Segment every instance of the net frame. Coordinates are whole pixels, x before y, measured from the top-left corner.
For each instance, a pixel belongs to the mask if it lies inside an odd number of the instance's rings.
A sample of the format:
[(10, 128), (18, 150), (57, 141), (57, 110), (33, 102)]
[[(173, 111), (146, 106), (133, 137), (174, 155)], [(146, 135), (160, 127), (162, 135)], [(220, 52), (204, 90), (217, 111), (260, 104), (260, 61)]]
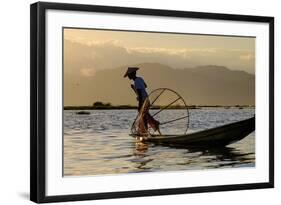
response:
[[(162, 108), (157, 112), (152, 115), (152, 117), (154, 117), (163, 111), (167, 109), (176, 102), (180, 100), (183, 103), (184, 107), (183, 109), (186, 110), (186, 114), (184, 117), (180, 117), (175, 119), (164, 122), (160, 122), (160, 126), (161, 125), (169, 123), (183, 119), (187, 118), (186, 127), (186, 128), (182, 134), (183, 135), (187, 133), (189, 126), (189, 110), (187, 105), (184, 99), (180, 94), (173, 90), (169, 88), (158, 88), (152, 91), (151, 91), (147, 98), (145, 100), (138, 114), (133, 122), (131, 126), (131, 133), (134, 135), (142, 135), (146, 136), (151, 135), (155, 135), (150, 126), (148, 128), (145, 133), (142, 133), (140, 134), (136, 126), (136, 122), (143, 119), (143, 115), (144, 115), (146, 110), (148, 109), (148, 111), (152, 108), (154, 104), (165, 91), (167, 91), (171, 92), (177, 96), (178, 97), (167, 105)], [(159, 92), (157, 91), (161, 91), (155, 99), (150, 103), (150, 96), (152, 96), (155, 92)]]

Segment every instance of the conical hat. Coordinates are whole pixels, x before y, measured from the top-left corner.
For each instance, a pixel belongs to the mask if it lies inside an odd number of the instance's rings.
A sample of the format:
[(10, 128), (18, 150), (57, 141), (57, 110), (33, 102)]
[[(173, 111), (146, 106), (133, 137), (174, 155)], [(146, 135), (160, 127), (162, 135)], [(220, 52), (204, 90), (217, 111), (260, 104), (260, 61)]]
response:
[(124, 73), (124, 77), (125, 77), (129, 76), (127, 75), (138, 70), (140, 68), (136, 67), (128, 67), (128, 68), (125, 74)]

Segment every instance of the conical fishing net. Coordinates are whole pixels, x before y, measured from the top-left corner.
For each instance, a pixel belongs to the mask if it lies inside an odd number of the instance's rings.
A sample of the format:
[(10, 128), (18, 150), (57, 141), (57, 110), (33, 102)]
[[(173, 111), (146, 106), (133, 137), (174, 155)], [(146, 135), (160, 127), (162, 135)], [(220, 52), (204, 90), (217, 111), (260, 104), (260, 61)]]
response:
[(153, 136), (158, 135), (181, 135), (186, 134), (189, 126), (189, 112), (185, 102), (183, 98), (176, 92), (170, 89), (166, 88), (160, 88), (151, 92), (148, 97), (144, 102), (131, 128), (132, 134), (137, 135), (149, 135)]

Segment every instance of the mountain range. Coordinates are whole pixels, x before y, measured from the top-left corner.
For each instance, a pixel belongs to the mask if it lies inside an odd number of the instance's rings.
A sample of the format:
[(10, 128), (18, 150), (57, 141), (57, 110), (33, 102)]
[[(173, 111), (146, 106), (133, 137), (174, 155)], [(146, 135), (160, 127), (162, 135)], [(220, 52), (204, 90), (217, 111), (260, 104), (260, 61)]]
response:
[[(148, 92), (160, 87), (166, 87), (177, 91), (185, 100), (190, 105), (255, 105), (255, 75), (243, 71), (231, 70), (223, 66), (209, 65), (192, 68), (177, 69), (158, 63), (141, 63), (143, 64), (134, 65), (140, 68), (137, 75), (142, 77), (148, 86)], [(100, 70), (91, 75), (87, 76), (77, 72), (68, 71), (64, 67), (64, 106), (74, 106), (91, 105), (97, 101), (108, 102), (114, 105), (136, 105), (136, 97), (129, 84), (134, 83), (123, 76), (128, 66), (116, 67), (118, 68)]]

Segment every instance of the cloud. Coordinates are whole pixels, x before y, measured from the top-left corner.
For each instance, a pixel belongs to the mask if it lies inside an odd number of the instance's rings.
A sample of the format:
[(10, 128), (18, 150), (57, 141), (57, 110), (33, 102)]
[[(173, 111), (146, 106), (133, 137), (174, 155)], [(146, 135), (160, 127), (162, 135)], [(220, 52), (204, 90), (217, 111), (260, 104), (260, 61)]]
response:
[(250, 54), (244, 54), (246, 55), (241, 55), (240, 58), (242, 60), (247, 60), (248, 61), (254, 59), (254, 55)]
[(80, 71), (81, 75), (86, 77), (90, 77), (94, 76), (96, 72), (94, 68), (84, 68), (80, 69)]
[(118, 41), (113, 40), (100, 42), (99, 41), (83, 42), (79, 42), (78, 40), (72, 41), (65, 39), (65, 64), (66, 70), (85, 76), (92, 76), (99, 70), (120, 67), (120, 66), (137, 64), (147, 62), (147, 63), (156, 62), (170, 66), (174, 68), (185, 68), (211, 64), (225, 66), (231, 69), (242, 70), (249, 72), (254, 73), (254, 54), (248, 50), (238, 49), (228, 49), (208, 48), (202, 49), (196, 48), (174, 49), (158, 47), (135, 47), (133, 48), (124, 46)]

